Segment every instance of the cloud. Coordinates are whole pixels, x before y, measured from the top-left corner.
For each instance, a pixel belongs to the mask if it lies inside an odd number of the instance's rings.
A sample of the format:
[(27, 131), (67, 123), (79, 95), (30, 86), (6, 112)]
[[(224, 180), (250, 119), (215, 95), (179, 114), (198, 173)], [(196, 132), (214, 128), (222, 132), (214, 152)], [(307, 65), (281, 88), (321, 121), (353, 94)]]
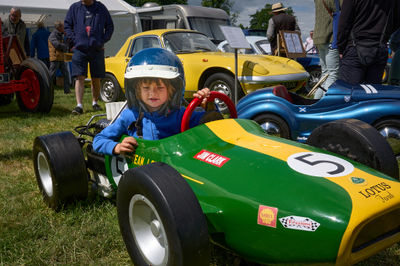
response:
[[(292, 7), (294, 13), (297, 18), (299, 26), (301, 30), (303, 41), (308, 36), (310, 31), (314, 28), (315, 18), (314, 4), (314, 0), (304, 0), (300, 1), (296, 0), (280, 0), (285, 7)], [(257, 12), (257, 10), (264, 8), (267, 3), (273, 4), (278, 1), (268, 2), (264, 0), (249, 0), (245, 1), (237, 0), (231, 0), (234, 1), (233, 12), (239, 12), (238, 23), (236, 24), (242, 24), (245, 26), (249, 26), (250, 16), (251, 15)], [(188, 0), (188, 5), (194, 5), (201, 6), (201, 0)]]

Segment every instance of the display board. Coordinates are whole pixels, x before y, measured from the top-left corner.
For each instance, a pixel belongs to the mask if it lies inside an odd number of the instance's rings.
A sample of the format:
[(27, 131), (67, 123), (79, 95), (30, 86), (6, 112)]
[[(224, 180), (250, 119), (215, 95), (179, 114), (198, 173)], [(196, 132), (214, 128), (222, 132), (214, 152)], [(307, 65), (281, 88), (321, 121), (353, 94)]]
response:
[(286, 57), (290, 58), (305, 57), (306, 55), (301, 38), (300, 33), (299, 31), (279, 31), (279, 36), (282, 42), (281, 42), (283, 46), (284, 52), (286, 53)]

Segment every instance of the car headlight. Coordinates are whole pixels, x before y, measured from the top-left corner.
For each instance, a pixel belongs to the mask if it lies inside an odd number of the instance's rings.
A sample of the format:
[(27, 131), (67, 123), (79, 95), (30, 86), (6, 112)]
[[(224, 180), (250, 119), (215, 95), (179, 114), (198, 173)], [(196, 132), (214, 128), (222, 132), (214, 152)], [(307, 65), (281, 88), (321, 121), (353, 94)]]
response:
[(264, 76), (269, 74), (269, 72), (266, 68), (259, 64), (251, 61), (245, 61), (243, 65), (243, 76), (251, 76), (255, 74)]

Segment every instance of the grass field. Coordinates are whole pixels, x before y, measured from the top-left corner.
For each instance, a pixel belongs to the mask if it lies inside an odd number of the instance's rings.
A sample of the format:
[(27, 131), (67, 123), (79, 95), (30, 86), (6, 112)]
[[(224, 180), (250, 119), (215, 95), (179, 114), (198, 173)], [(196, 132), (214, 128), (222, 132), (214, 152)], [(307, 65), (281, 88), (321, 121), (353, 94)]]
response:
[[(73, 131), (74, 127), (85, 124), (92, 115), (100, 113), (91, 111), (90, 90), (86, 90), (84, 103), (85, 113), (80, 116), (71, 116), (71, 111), (75, 104), (75, 98), (73, 94), (65, 95), (58, 88), (55, 92), (54, 106), (49, 114), (34, 114), (24, 113), (20, 111), (15, 101), (10, 105), (0, 108), (0, 265), (131, 265), (130, 260), (119, 231), (115, 204), (114, 200), (106, 200), (96, 197), (92, 197), (86, 200), (57, 213), (47, 208), (42, 199), (37, 186), (32, 163), (32, 146), (34, 138), (40, 135), (62, 131)], [(356, 265), (374, 266), (379, 265), (400, 265), (400, 246), (397, 244)], [(211, 265), (233, 265), (235, 257), (218, 248), (213, 248)]]

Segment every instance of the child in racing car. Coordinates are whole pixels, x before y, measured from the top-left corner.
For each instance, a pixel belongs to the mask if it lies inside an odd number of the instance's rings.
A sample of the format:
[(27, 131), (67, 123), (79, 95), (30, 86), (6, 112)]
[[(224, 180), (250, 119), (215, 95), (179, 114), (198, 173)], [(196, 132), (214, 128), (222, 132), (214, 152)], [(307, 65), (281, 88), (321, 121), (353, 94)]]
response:
[[(150, 48), (138, 52), (129, 62), (125, 75), (125, 82), (126, 96), (129, 108), (125, 109), (115, 121), (95, 136), (93, 143), (93, 147), (96, 152), (110, 155), (114, 155), (134, 152), (137, 145), (136, 137), (151, 140), (161, 139), (176, 134), (180, 132), (180, 125), (185, 108), (181, 106), (185, 84), (183, 67), (178, 57), (171, 52), (160, 48)], [(216, 112), (194, 111), (190, 120), (190, 126), (192, 127), (201, 123), (222, 118), (220, 114)], [(193, 95), (194, 97), (203, 98), (204, 104), (211, 92), (208, 88), (204, 88)], [(128, 135), (132, 137), (125, 137), (121, 143), (118, 143), (122, 135)]]

